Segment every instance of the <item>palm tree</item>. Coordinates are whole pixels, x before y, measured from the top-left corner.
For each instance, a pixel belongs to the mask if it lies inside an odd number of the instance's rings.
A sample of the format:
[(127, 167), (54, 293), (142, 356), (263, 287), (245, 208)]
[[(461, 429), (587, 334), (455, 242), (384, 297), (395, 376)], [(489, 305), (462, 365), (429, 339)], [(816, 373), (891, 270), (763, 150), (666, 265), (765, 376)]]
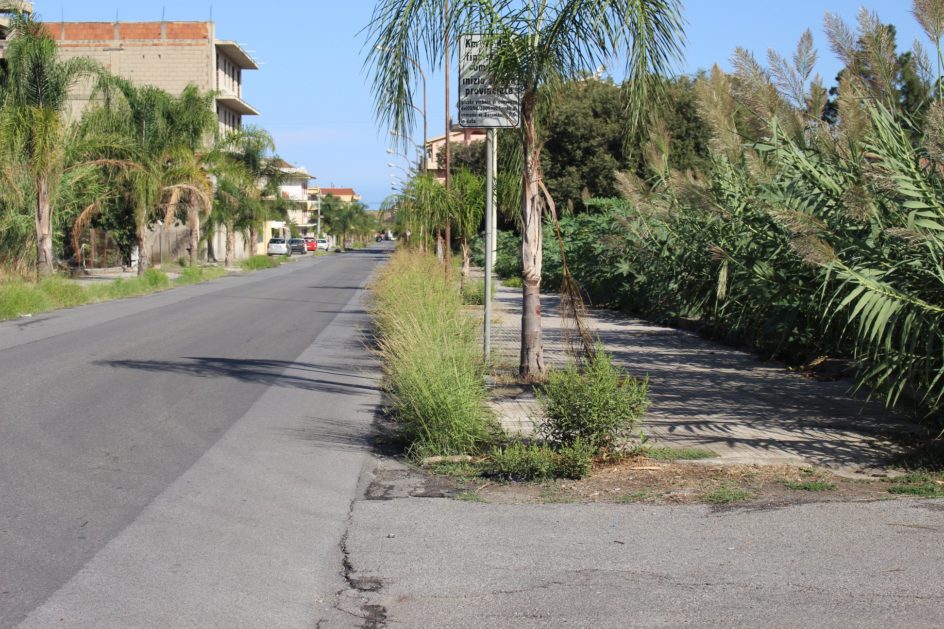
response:
[(62, 61), (57, 57), (57, 46), (42, 24), (29, 14), (19, 14), (13, 17), (12, 30), (15, 34), (8, 46), (6, 83), (3, 93), (3, 114), (0, 123), (0, 144), (12, 153), (21, 155), (35, 195), (35, 222), (36, 272), (39, 277), (54, 272), (53, 235), (54, 200), (59, 179), (64, 167), (64, 142), (70, 90), (82, 79), (99, 71), (98, 66), (88, 59), (78, 58)]
[(278, 196), (279, 186), (284, 179), (284, 174), (276, 165), (280, 161), (278, 157), (273, 155), (275, 144), (270, 134), (263, 129), (252, 126), (246, 126), (225, 136), (217, 144), (218, 157), (225, 157), (227, 161), (237, 164), (244, 169), (250, 178), (258, 184), (252, 195), (252, 202), (245, 204), (243, 208), (246, 215), (241, 222), (246, 224), (249, 234), (250, 248), (254, 247), (257, 241), (259, 228), (265, 221), (275, 217), (284, 217), (288, 214), (286, 205)]
[(101, 117), (103, 127), (124, 136), (130, 144), (124, 157), (135, 165), (122, 175), (123, 192), (122, 200), (133, 219), (138, 249), (138, 273), (143, 275), (150, 263), (148, 232), (153, 222), (159, 218), (171, 223), (182, 206), (187, 205), (187, 220), (191, 230), (191, 261), (195, 260), (196, 239), (199, 232), (199, 212), (195, 209), (198, 204), (208, 213), (211, 205), (210, 196), (211, 182), (195, 150), (207, 139), (214, 120), (210, 106), (212, 95), (202, 95), (196, 87), (190, 86), (177, 98), (154, 86), (137, 86), (125, 79), (109, 75), (102, 78), (97, 89), (102, 99), (101, 109), (92, 115)]
[(462, 278), (469, 278), (471, 265), (469, 240), (477, 234), (484, 218), (485, 202), (485, 183), (483, 178), (463, 167), (453, 175), (452, 186), (449, 196), (452, 209), (452, 219), (455, 235), (459, 240), (462, 253)]
[(524, 379), (541, 379), (545, 373), (541, 330), (540, 289), (542, 262), (542, 217), (545, 210), (554, 213), (554, 202), (543, 183), (541, 160), (542, 141), (538, 133), (538, 101), (540, 95), (548, 95), (567, 80), (587, 75), (614, 58), (625, 57), (628, 80), (628, 110), (633, 129), (640, 129), (661, 86), (657, 76), (667, 74), (679, 54), (683, 31), (680, 0), (530, 0), (516, 4), (497, 0), (464, 0), (443, 17), (440, 3), (433, 0), (380, 0), (366, 31), (371, 40), (366, 64), (373, 67), (373, 90), (377, 119), (407, 137), (414, 120), (408, 101), (416, 72), (407, 59), (423, 53), (427, 59), (437, 60), (447, 38), (465, 32), (483, 32), (482, 46), (492, 51), (490, 72), (498, 85), (521, 86), (520, 139), (523, 157), (521, 198), (523, 279), (522, 325), (519, 375)]

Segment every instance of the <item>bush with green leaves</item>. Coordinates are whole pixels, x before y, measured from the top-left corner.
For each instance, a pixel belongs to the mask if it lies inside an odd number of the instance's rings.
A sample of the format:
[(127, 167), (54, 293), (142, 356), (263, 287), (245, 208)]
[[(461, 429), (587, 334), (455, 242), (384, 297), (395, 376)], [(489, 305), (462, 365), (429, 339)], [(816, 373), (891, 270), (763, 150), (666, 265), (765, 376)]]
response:
[(547, 384), (535, 389), (545, 416), (538, 431), (550, 443), (569, 447), (581, 442), (596, 451), (610, 450), (619, 446), (631, 433), (648, 406), (648, 380), (637, 380), (614, 365), (611, 357), (600, 348), (580, 367), (572, 363), (564, 369), (550, 372)]
[(572, 444), (555, 448), (547, 444), (526, 443), (517, 439), (503, 446), (494, 447), (482, 465), (481, 472), (485, 477), (511, 481), (539, 481), (557, 478), (564, 478), (578, 480), (588, 475), (592, 467), (594, 452), (593, 448), (579, 439)]

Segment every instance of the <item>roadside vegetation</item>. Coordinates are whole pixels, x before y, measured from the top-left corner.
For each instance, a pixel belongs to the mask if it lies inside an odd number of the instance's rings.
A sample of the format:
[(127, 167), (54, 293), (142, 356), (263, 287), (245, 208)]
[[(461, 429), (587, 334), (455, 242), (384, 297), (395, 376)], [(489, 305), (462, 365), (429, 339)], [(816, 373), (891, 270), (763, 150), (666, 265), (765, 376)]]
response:
[[(190, 84), (177, 95), (118, 77), (86, 58), (61, 60), (54, 41), (37, 15), (21, 14), (13, 16), (0, 75), (0, 283), (0, 316), (7, 317), (116, 296), (128, 296), (156, 288), (149, 271), (161, 254), (150, 250), (155, 231), (178, 227), (181, 236), (175, 248), (186, 253), (177, 260), (185, 269), (176, 283), (194, 283), (223, 272), (210, 269), (218, 260), (231, 269), (243, 251), (237, 251), (237, 235), (242, 234), (244, 243), (255, 243), (272, 235), (260, 233), (268, 220), (288, 221), (293, 202), (279, 194), (285, 164), (275, 153), (275, 142), (265, 130), (247, 125), (235, 131), (221, 132), (215, 110), (215, 95)], [(376, 222), (362, 205), (327, 197), (323, 209), (323, 228), (360, 245), (379, 230)], [(83, 275), (85, 270), (103, 266), (133, 268), (135, 259), (140, 282), (119, 281), (109, 288), (93, 287), (83, 292), (63, 281), (47, 280), (55, 276)], [(71, 111), (70, 91), (87, 84), (93, 96), (78, 116)], [(219, 234), (226, 233), (222, 250), (213, 250)], [(256, 259), (247, 268), (257, 268), (261, 263)], [(299, 228), (290, 223), (294, 236)]]
[(415, 252), (401, 251), (395, 254), (379, 276), (374, 287), (373, 310), (391, 404), (408, 445), (407, 452), (413, 458), (447, 455), (480, 454), (497, 439), (498, 430), (486, 404), (485, 366), (481, 354), (475, 322), (463, 312), (461, 298), (453, 282), (446, 277), (434, 257)]
[(457, 278), (445, 275), (435, 256), (401, 248), (381, 274), (374, 287), (373, 310), (391, 405), (410, 458), (421, 461), (431, 457), (470, 456), (474, 459), (459, 466), (458, 471), (495, 479), (523, 481), (586, 477), (596, 458), (618, 456), (648, 404), (647, 382), (634, 379), (616, 367), (600, 347), (584, 364), (549, 374), (548, 382), (538, 389), (545, 415), (539, 431), (541, 441), (528, 441), (503, 435), (487, 405), (486, 366), (482, 358), (477, 319), (463, 310), (463, 301)]
[(140, 276), (128, 279), (104, 280), (99, 283), (83, 284), (58, 276), (51, 276), (36, 282), (20, 280), (0, 280), (0, 320), (32, 315), (63, 308), (69, 308), (87, 304), (144, 295), (173, 287), (200, 283), (223, 276), (227, 271), (218, 267), (186, 267), (176, 279), (172, 280), (162, 271), (150, 269)]
[[(864, 8), (853, 26), (830, 14), (825, 23), (829, 46), (845, 65), (831, 90), (815, 72), (817, 49), (809, 31), (788, 56), (771, 51), (765, 63), (738, 48), (730, 75), (716, 67), (678, 88), (687, 98), (685, 109), (669, 109), (654, 118), (647, 139), (621, 171), (586, 180), (595, 184), (560, 222), (568, 267), (565, 271), (552, 223), (545, 224), (543, 287), (564, 288), (568, 272), (592, 304), (623, 309), (669, 324), (682, 324), (717, 339), (750, 347), (762, 355), (812, 369), (829, 357), (855, 375), (859, 386), (893, 407), (940, 419), (944, 406), (944, 311), (941, 254), (944, 249), (944, 143), (944, 105), (939, 65), (928, 61), (941, 58), (940, 2), (917, 2), (914, 11), (930, 42), (930, 56), (920, 44), (907, 52), (896, 48), (895, 29)], [(499, 235), (498, 275), (510, 279), (521, 275), (521, 242), (517, 228)], [(563, 131), (551, 127), (548, 150), (550, 162), (567, 165)], [(563, 170), (552, 169), (548, 186), (571, 199), (578, 188)], [(592, 99), (604, 98), (606, 85), (584, 89)]]

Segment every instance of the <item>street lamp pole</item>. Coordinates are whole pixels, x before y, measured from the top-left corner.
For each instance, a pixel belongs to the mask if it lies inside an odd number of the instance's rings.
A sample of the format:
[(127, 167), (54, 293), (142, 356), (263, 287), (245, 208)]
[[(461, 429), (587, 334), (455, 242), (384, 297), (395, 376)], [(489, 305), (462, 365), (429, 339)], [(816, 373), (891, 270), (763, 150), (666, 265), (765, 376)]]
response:
[[(424, 173), (428, 172), (427, 158), (426, 155), (428, 136), (427, 103), (427, 86), (425, 73), (419, 63), (411, 57), (404, 55), (404, 58), (416, 68), (420, 75), (423, 87), (423, 106), (421, 111), (411, 102), (412, 107), (422, 114), (423, 118), (423, 157)], [(377, 50), (384, 50), (382, 46), (377, 46)]]

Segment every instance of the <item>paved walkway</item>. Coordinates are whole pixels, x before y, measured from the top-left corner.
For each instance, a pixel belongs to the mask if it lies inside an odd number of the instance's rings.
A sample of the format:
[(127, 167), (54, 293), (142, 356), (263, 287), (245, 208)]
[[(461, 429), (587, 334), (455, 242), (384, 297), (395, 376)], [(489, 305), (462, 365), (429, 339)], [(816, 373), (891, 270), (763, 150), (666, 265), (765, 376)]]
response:
[[(649, 376), (652, 404), (644, 420), (643, 431), (655, 442), (674, 447), (695, 447), (713, 450), (723, 462), (753, 464), (788, 464), (824, 466), (846, 474), (872, 474), (901, 447), (888, 437), (924, 431), (921, 427), (907, 424), (885, 410), (881, 404), (850, 396), (851, 380), (818, 383), (774, 363), (763, 362), (748, 353), (705, 340), (694, 333), (668, 328), (610, 311), (591, 311), (588, 318), (592, 328), (618, 363), (638, 377)], [(520, 289), (499, 287), (496, 295), (495, 334), (495, 359), (499, 371), (512, 372), (517, 365), (520, 327)], [(531, 391), (523, 387), (496, 385), (494, 406), (507, 430), (528, 434), (541, 411)], [(566, 364), (565, 340), (568, 334), (558, 313), (558, 296), (548, 295), (542, 298), (545, 353), (549, 366)]]

